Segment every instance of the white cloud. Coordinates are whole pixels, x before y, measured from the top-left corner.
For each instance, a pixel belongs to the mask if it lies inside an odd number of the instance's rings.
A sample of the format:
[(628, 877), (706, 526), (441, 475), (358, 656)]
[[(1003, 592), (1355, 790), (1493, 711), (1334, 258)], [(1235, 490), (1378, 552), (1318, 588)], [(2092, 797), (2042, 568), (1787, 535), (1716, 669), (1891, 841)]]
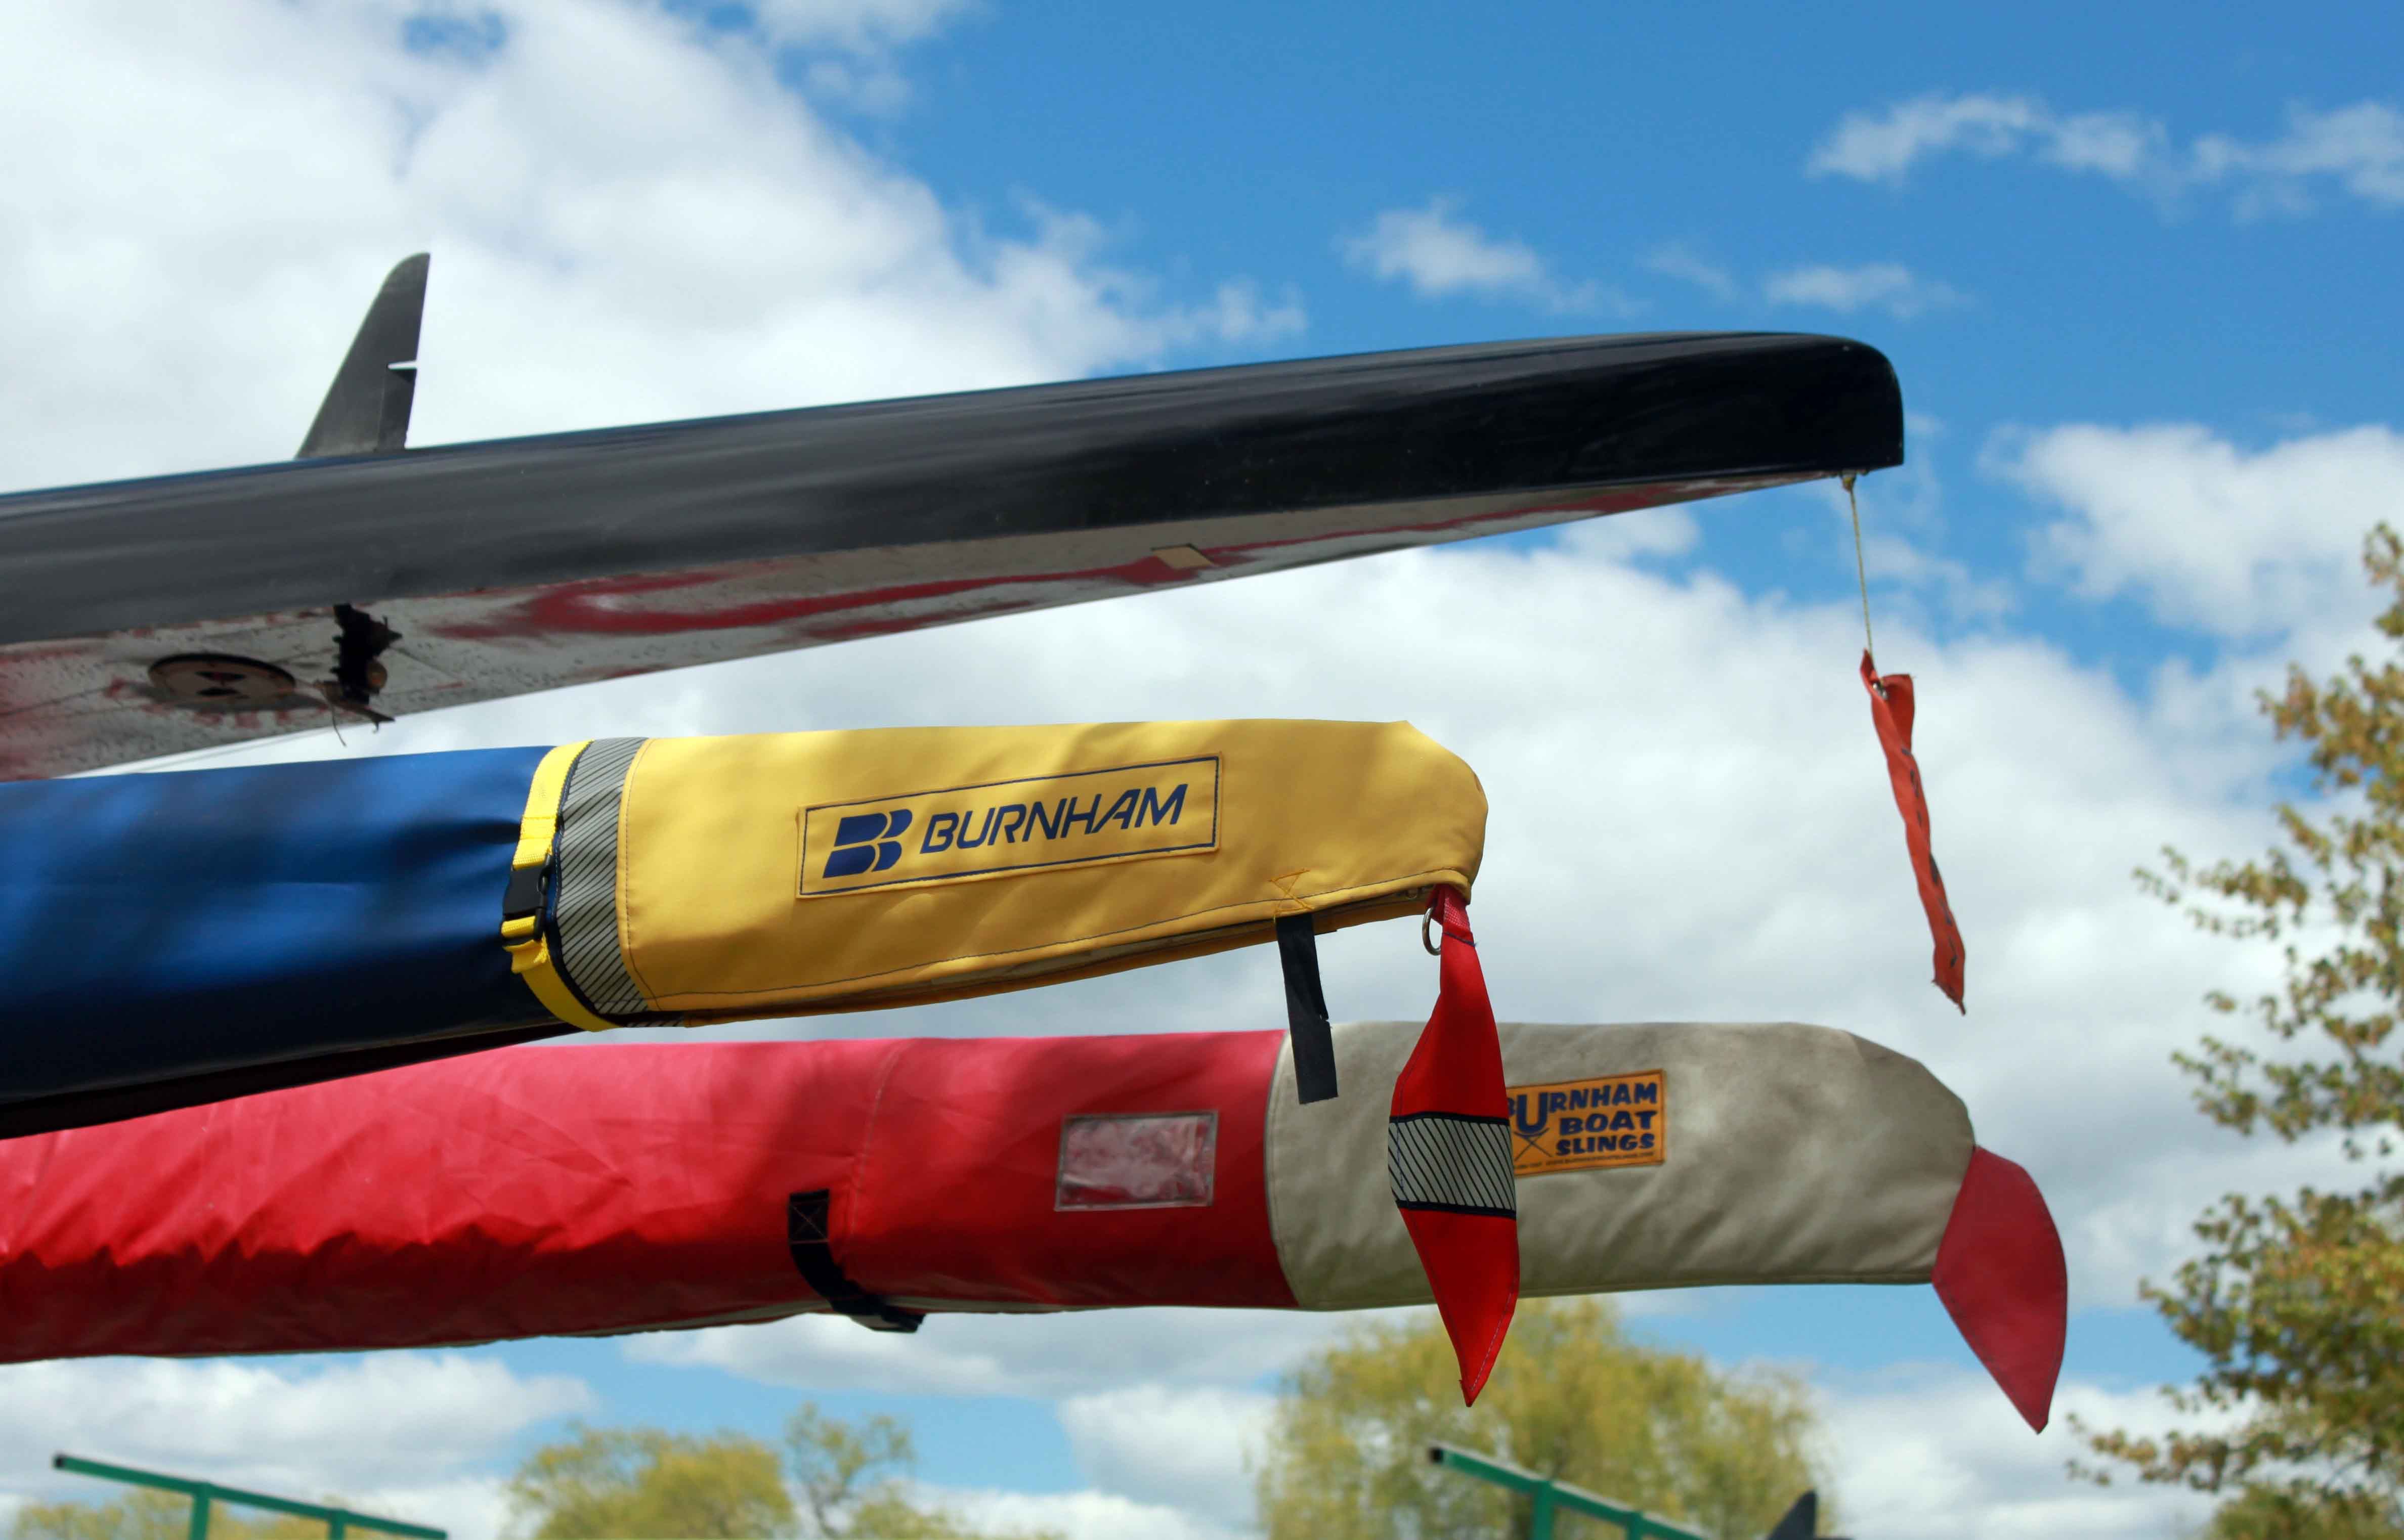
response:
[(0, 1466), (10, 1495), (105, 1497), (91, 1481), (49, 1475), (50, 1455), (62, 1451), (304, 1497), (336, 1493), (372, 1512), (377, 1502), (398, 1518), (422, 1513), (490, 1511), (496, 1488), (460, 1468), (482, 1462), (520, 1432), (549, 1419), (594, 1410), (597, 1400), (583, 1380), (561, 1376), (520, 1377), (493, 1358), (454, 1353), (398, 1353), (267, 1367), (254, 1361), (84, 1360), (0, 1366)]
[(1208, 305), (1184, 310), (1164, 320), (1163, 337), (1176, 344), (1211, 341), (1262, 345), (1301, 333), (1307, 327), (1307, 315), (1297, 292), (1289, 286), (1275, 301), (1264, 298), (1258, 284), (1247, 280), (1234, 280), (1220, 284)]
[(1233, 1529), (1248, 1523), (1254, 1510), (1248, 1464), (1266, 1432), (1275, 1400), (1267, 1394), (1218, 1389), (1174, 1389), (1152, 1382), (1069, 1397), (1056, 1409), (1073, 1453), (1090, 1481), (1107, 1491), (1201, 1515)]
[(2315, 178), (2329, 178), (2352, 195), (2379, 207), (2404, 207), (2404, 112), (2383, 103), (2366, 102), (2324, 113), (2299, 106), (2290, 109), (2287, 132), (2275, 141), (2252, 145), (2220, 134), (2205, 136), (2195, 147), (2195, 176), (2203, 181), (2235, 180), (2245, 184), (2239, 206), (2242, 213), (2301, 211), (2310, 207), (2308, 187)]
[[(1940, 619), (1948, 626), (1966, 621), (1992, 622), (2012, 614), (2020, 601), (2009, 579), (1975, 572), (1962, 561), (1937, 554), (1946, 530), (1943, 488), (1924, 447), (1944, 436), (1941, 422), (1917, 413), (1907, 415), (1907, 436), (1917, 448), (1903, 465), (1860, 479), (1855, 485), (1862, 546), (1860, 563), (1873, 588), (1873, 609), (1893, 619), (1927, 628)], [(1823, 551), (1837, 567), (1855, 567), (1853, 510), (1840, 483), (1826, 480), (1812, 488), (1830, 513), (1825, 547), (1811, 548), (1793, 541), (1795, 550)]]
[(1848, 113), (1831, 134), (1813, 149), (1806, 169), (1812, 175), (1838, 174), (1863, 180), (1898, 181), (1924, 156), (1958, 149), (1993, 159), (2011, 153), (2050, 116), (2041, 104), (2028, 97), (1971, 94), (1950, 97), (1932, 94), (1894, 105), (1883, 114)]
[(628, 1338), (627, 1356), (647, 1363), (716, 1367), (763, 1382), (815, 1389), (879, 1389), (895, 1392), (1022, 1396), (1094, 1395), (1137, 1383), (1169, 1382), (1181, 1389), (1232, 1389), (1255, 1384), (1351, 1325), (1357, 1317), (1301, 1312), (1167, 1308), (1057, 1314), (937, 1315), (910, 1336), (868, 1332), (847, 1320), (825, 1316), (796, 1317), (770, 1324)]
[(1344, 251), (1350, 261), (1383, 279), (1405, 279), (1421, 297), (1443, 297), (1465, 291), (1509, 292), (1539, 288), (1547, 284), (1544, 261), (1524, 243), (1490, 240), (1475, 226), (1453, 217), (1454, 204), (1438, 198), (1421, 209), (1390, 209), (1379, 214), (1368, 230), (1347, 240)]
[(1849, 112), (1809, 156), (1806, 173), (1897, 184), (1922, 160), (1955, 152), (1993, 160), (2026, 154), (2062, 170), (2094, 173), (2165, 199), (2190, 187), (2226, 187), (2240, 216), (2309, 210), (2313, 187), (2325, 182), (2374, 207), (2404, 207), (2404, 112), (2383, 102), (2367, 101), (2329, 111), (2293, 105), (2283, 136), (2254, 143), (2222, 132), (2205, 133), (2182, 152), (2162, 122), (2125, 110), (2064, 114), (2028, 95), (1933, 93), (1891, 105), (1882, 112)]
[(1649, 271), (1692, 284), (1723, 300), (1736, 298), (1740, 285), (1727, 270), (1682, 244), (1673, 243), (1656, 249), (1645, 257), (1642, 265)]
[[(2124, 595), (2160, 622), (2218, 643), (2219, 655), (2206, 667), (2174, 656), (2157, 662), (2148, 684), (2153, 729), (2209, 782), (2217, 771), (2255, 755), (2263, 731), (2257, 692), (2280, 689), (2290, 661), (2317, 675), (2335, 672), (2353, 652), (2376, 655), (2383, 646), (2369, 625), (2384, 603), (2367, 584), (2359, 563), (2362, 536), (2380, 519), (2404, 529), (2404, 437), (2383, 424), (2301, 435), (2254, 451), (2195, 424), (2066, 424), (2045, 432), (1999, 432), (1983, 456), (1987, 466), (2062, 512), (2032, 535), (2030, 572), (2090, 600)], [(2287, 793), (2260, 779), (2245, 794), (2259, 803)]]
[(1890, 583), (1940, 592), (1947, 612), (1961, 619), (1993, 619), (2008, 614), (2018, 603), (2008, 582), (1978, 576), (1961, 561), (1935, 555), (1908, 539), (1890, 534), (1865, 534), (1862, 564), (1872, 583)]
[(2131, 112), (2095, 112), (2054, 118), (2047, 123), (2039, 154), (2044, 161), (2064, 170), (2094, 173), (2123, 181), (2133, 181), (2157, 169), (2168, 141), (2167, 132), (2158, 123)]
[(351, 1495), (351, 1505), (357, 1511), (387, 1517), (445, 1530), (455, 1540), (495, 1540), (510, 1532), (516, 1515), (509, 1500), (504, 1478), (494, 1475), (366, 1489)]
[(2350, 634), (2376, 604), (2361, 577), (2358, 559), (2363, 534), (2380, 519), (2404, 527), (2404, 434), (2375, 424), (2285, 439), (2261, 450), (2247, 450), (2196, 423), (2164, 423), (2129, 427), (2079, 423), (2002, 435), (1989, 447), (1988, 465), (2028, 493), (2063, 512), (2037, 536), (2039, 571), (2066, 576), (2078, 593), (2090, 598), (2136, 596), (2163, 622), (2229, 638), (2262, 637), (2340, 623)]
[(922, 1485), (916, 1490), (920, 1500), (946, 1506), (980, 1533), (1053, 1531), (1070, 1540), (1123, 1540), (1139, 1534), (1148, 1540), (1234, 1540), (1250, 1526), (1227, 1527), (1183, 1510), (1093, 1490), (1060, 1492), (1033, 1492), (982, 1489), (949, 1489)]
[(1870, 181), (1900, 182), (1920, 160), (1953, 151), (1992, 160), (2029, 151), (2054, 166), (2127, 180), (2159, 172), (2169, 141), (2163, 126), (2131, 111), (2060, 114), (2034, 97), (1974, 93), (1949, 97), (1935, 93), (1894, 105), (1881, 114), (1850, 112), (1810, 155), (1806, 171), (1813, 176), (1835, 174)]
[(916, 94), (898, 55), (907, 45), (926, 39), (974, 7), (971, 0), (755, 0), (745, 13), (720, 7), (702, 25), (720, 29), (748, 26), (751, 35), (799, 65), (805, 93), (815, 104), (844, 106), (876, 117), (897, 116), (914, 103)]
[[(1771, 274), (1762, 283), (1761, 297), (1772, 305), (1814, 306), (1849, 313), (1866, 309), (1881, 310), (1900, 320), (1965, 302), (1967, 297), (1945, 283), (1920, 277), (1901, 264), (1888, 262), (1845, 267), (1829, 264), (1805, 265)], [(1697, 287), (1725, 302), (1743, 297), (1745, 285), (1726, 268), (1704, 258), (1684, 245), (1671, 244), (1653, 250), (1641, 263), (1646, 270)]]
[(1905, 1366), (1878, 1375), (1844, 1376), (1838, 1388), (1824, 1392), (1841, 1525), (1852, 1534), (1947, 1536), (1950, 1540), (2145, 1540), (2188, 1532), (2209, 1512), (2210, 1501), (2179, 1491), (2118, 1484), (2103, 1489), (2064, 1479), (2065, 1464), (2081, 1448), (2065, 1417), (2074, 1412), (2097, 1425), (2154, 1432), (2166, 1426), (2162, 1403), (2152, 1392), (2115, 1391), (2079, 1380), (2065, 1381), (2056, 1398), (2056, 1422), (2034, 1438), (1977, 1374)]
[(1917, 276), (1904, 265), (1889, 262), (1844, 268), (1829, 265), (1808, 266), (1773, 274), (1765, 284), (1765, 296), (1773, 304), (1823, 307), (1848, 313), (1866, 309), (1880, 309), (1901, 320), (1965, 302), (1965, 297), (1947, 284)]
[[(0, 379), (0, 486), (43, 485), (289, 456), (379, 277), (406, 252), (434, 251), (415, 430), (419, 443), (1055, 379), (1152, 361), (1184, 345), (1257, 344), (1300, 328), (1300, 303), (1232, 276), (1186, 298), (1106, 258), (1110, 243), (1092, 219), (1026, 206), (1003, 230), (954, 209), (778, 84), (770, 43), (755, 31), (714, 31), (649, 6), (586, 0), (498, 0), (482, 21), (455, 13), (474, 47), (406, 49), (401, 0), (330, 7), (238, 0), (219, 7), (113, 5), (10, 7), (0, 21), (0, 137), (12, 146), (10, 190), (0, 215), (0, 335), (46, 368)], [(936, 23), (949, 7), (916, 0), (771, 7), (778, 36), (891, 43)]]
[(1379, 213), (1367, 229), (1342, 240), (1339, 247), (1349, 264), (1382, 280), (1405, 282), (1422, 299), (1465, 295), (1521, 299), (1558, 312), (1607, 310), (1626, 313), (1633, 304), (1615, 291), (1592, 282), (1572, 284), (1560, 280), (1534, 250), (1519, 241), (1491, 239), (1477, 226), (1456, 216), (1456, 203), (1438, 197), (1420, 208), (1392, 208)]
[(829, 45), (858, 50), (889, 48), (925, 38), (971, 7), (970, 0), (753, 0), (751, 7), (762, 31), (780, 44), (802, 46)]

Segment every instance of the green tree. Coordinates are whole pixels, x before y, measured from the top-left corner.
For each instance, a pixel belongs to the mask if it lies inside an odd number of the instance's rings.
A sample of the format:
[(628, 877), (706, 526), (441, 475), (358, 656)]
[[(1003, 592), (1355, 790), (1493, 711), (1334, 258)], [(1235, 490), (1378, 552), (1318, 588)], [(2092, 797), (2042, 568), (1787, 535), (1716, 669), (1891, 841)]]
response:
[(788, 1460), (811, 1534), (835, 1540), (1058, 1540), (1048, 1533), (1015, 1532), (987, 1536), (947, 1510), (920, 1506), (908, 1499), (906, 1478), (915, 1461), (908, 1428), (891, 1418), (876, 1414), (855, 1423), (827, 1417), (807, 1402), (792, 1413), (786, 1429)]
[(530, 1540), (751, 1540), (791, 1533), (796, 1517), (773, 1449), (759, 1440), (729, 1432), (704, 1438), (650, 1428), (578, 1428), (569, 1439), (540, 1448), (528, 1456), (508, 1486), (511, 1505), (530, 1519)]
[[(11, 1540), (188, 1540), (192, 1500), (186, 1496), (159, 1490), (138, 1488), (100, 1504), (73, 1501), (24, 1505), (18, 1511), (10, 1528)], [(209, 1519), (209, 1540), (325, 1540), (326, 1524), (294, 1515), (263, 1514), (255, 1519), (242, 1517), (245, 1511), (233, 1504), (213, 1503)], [(346, 1505), (340, 1497), (322, 1498), (327, 1506)]]
[[(188, 1497), (152, 1489), (137, 1489), (102, 1503), (73, 1501), (26, 1504), (19, 1508), (11, 1527), (12, 1540), (187, 1540), (191, 1503)], [(212, 1531), (219, 1515), (212, 1511)]]
[(2204, 1248), (2165, 1286), (2147, 1282), (2141, 1293), (2209, 1366), (2193, 1385), (2165, 1390), (2185, 1426), (2160, 1438), (2078, 1425), (2100, 1464), (2073, 1466), (2100, 1482), (2121, 1471), (2230, 1498), (2216, 1522), (2232, 1537), (2385, 1535), (2404, 1527), (2404, 1177), (2394, 1160), (2404, 1119), (2404, 1040), (2397, 1032), (2404, 992), (2404, 545), (2383, 524), (2367, 539), (2363, 562), (2373, 583), (2394, 596), (2377, 626), (2396, 650), (2377, 665), (2353, 656), (2342, 675), (2318, 683), (2291, 665), (2283, 693), (2259, 698), (2279, 737), (2306, 742), (2317, 790), (2328, 797), (2316, 818), (2289, 803), (2276, 810), (2284, 842), (2257, 860), (2197, 868), (2176, 851), (2164, 851), (2165, 873), (2138, 872), (2140, 883), (2212, 934), (2276, 948), (2285, 970), (2279, 988), (2244, 1002), (2223, 991), (2204, 997), (2220, 1015), (2251, 1020), (2259, 1032), (2243, 1042), (2208, 1034), (2196, 1053), (2176, 1056), (2205, 1117), (2245, 1136), (2265, 1129), (2285, 1141), (2335, 1142), (2339, 1191), (2308, 1186), (2289, 1197), (2227, 1196), (2194, 1225)]
[(833, 1540), (879, 1533), (857, 1525), (865, 1506), (901, 1502), (901, 1480), (915, 1464), (915, 1450), (907, 1429), (895, 1419), (876, 1414), (853, 1424), (822, 1415), (814, 1404), (805, 1403), (790, 1417), (786, 1430), (787, 1458), (814, 1533)]
[(2257, 1486), (2241, 1492), (2220, 1506), (2201, 1533), (2201, 1540), (2404, 1540), (2404, 1531), (2376, 1516), (2347, 1505), (2339, 1507)]
[[(230, 1522), (225, 1505), (213, 1504), (209, 1530), (210, 1540), (327, 1540), (329, 1531), (327, 1523), (297, 1515), (267, 1513), (251, 1519), (236, 1519)], [(350, 1505), (341, 1496), (326, 1496), (317, 1500), (322, 1505), (342, 1507)], [(389, 1540), (371, 1532), (350, 1532), (372, 1536), (374, 1540)]]
[[(1527, 1531), (1527, 1500), (1430, 1465), (1426, 1446), (1444, 1441), (1493, 1455), (1708, 1533), (1748, 1540), (1766, 1532), (1804, 1488), (1825, 1485), (1814, 1474), (1815, 1415), (1800, 1384), (1780, 1376), (1727, 1376), (1697, 1356), (1652, 1349), (1629, 1340), (1604, 1299), (1525, 1300), (1477, 1407), (1462, 1408), (1455, 1387), (1452, 1349), (1433, 1311), (1405, 1324), (1364, 1324), (1294, 1372), (1280, 1397), (1255, 1479), (1261, 1521), (1270, 1540), (1463, 1540)], [(1565, 1514), (1558, 1533), (1574, 1533)]]
[[(907, 1428), (889, 1417), (873, 1416), (855, 1422), (827, 1417), (806, 1403), (792, 1415), (787, 1429), (786, 1470), (768, 1443), (735, 1432), (700, 1438), (650, 1428), (574, 1428), (568, 1439), (536, 1450), (520, 1466), (508, 1490), (526, 1540), (776, 1540), (799, 1534), (816, 1540), (1057, 1540), (1039, 1534), (990, 1534), (974, 1529), (954, 1513), (911, 1501), (906, 1478), (915, 1458)], [(121, 1540), (115, 1533), (45, 1533), (23, 1540)], [(180, 1531), (126, 1535), (122, 1540), (183, 1540)], [(277, 1534), (260, 1540), (302, 1540)]]

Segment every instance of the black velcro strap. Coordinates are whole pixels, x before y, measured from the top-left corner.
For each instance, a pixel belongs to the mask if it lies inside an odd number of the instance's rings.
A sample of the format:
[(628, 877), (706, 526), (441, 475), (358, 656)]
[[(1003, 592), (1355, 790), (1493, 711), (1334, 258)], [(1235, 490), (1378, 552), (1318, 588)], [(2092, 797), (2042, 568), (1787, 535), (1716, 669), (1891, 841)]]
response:
[(1334, 1099), (1339, 1094), (1330, 1020), (1318, 965), (1312, 915), (1299, 914), (1278, 918), (1276, 931), (1283, 976), (1298, 1101), (1305, 1104)]
[(924, 1317), (922, 1312), (895, 1306), (861, 1288), (845, 1273), (832, 1256), (830, 1217), (831, 1195), (827, 1188), (789, 1195), (788, 1237), (790, 1256), (805, 1283), (836, 1311), (876, 1331), (915, 1332)]

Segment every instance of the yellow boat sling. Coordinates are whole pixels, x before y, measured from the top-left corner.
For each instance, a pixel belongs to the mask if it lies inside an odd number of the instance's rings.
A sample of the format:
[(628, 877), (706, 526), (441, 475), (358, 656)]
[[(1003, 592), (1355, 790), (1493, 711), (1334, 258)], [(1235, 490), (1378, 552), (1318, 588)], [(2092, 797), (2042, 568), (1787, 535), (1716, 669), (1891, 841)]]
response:
[(553, 1016), (581, 1027), (704, 1022), (905, 1006), (1072, 979), (1279, 939), (1296, 1020), (1325, 1018), (1309, 936), (1353, 923), (1421, 912), (1439, 887), (1468, 895), (1482, 853), (1486, 801), (1468, 766), (1407, 724), (1253, 720), (972, 728), (903, 728), (686, 739), (616, 739), (565, 745), (547, 756), (532, 782), (504, 909), (503, 935), (516, 970)]

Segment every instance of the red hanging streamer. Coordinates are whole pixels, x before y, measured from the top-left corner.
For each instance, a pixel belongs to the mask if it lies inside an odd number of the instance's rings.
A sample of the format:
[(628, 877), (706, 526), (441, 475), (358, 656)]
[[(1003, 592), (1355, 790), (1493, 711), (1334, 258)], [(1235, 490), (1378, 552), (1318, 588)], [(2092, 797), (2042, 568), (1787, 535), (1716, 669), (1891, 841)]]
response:
[(1925, 791), (1910, 744), (1916, 702), (1909, 674), (1877, 675), (1870, 652), (1865, 651), (1860, 673), (1870, 696), (1874, 725), (1885, 754), (1895, 800), (1904, 822), (1908, 847), (1934, 942), (1935, 984), (1964, 1012), (1964, 948), (1931, 847), (1929, 818)]
[(1439, 998), (1408, 1062), (1397, 1079), (1390, 1109), (1389, 1157), (1393, 1193), (1456, 1353), (1465, 1404), (1473, 1404), (1491, 1371), (1516, 1309), (1519, 1285), (1516, 1191), (1502, 1066), (1494, 1019), (1463, 900), (1451, 888), (1438, 888), (1431, 904), (1432, 918), (1442, 929)]

